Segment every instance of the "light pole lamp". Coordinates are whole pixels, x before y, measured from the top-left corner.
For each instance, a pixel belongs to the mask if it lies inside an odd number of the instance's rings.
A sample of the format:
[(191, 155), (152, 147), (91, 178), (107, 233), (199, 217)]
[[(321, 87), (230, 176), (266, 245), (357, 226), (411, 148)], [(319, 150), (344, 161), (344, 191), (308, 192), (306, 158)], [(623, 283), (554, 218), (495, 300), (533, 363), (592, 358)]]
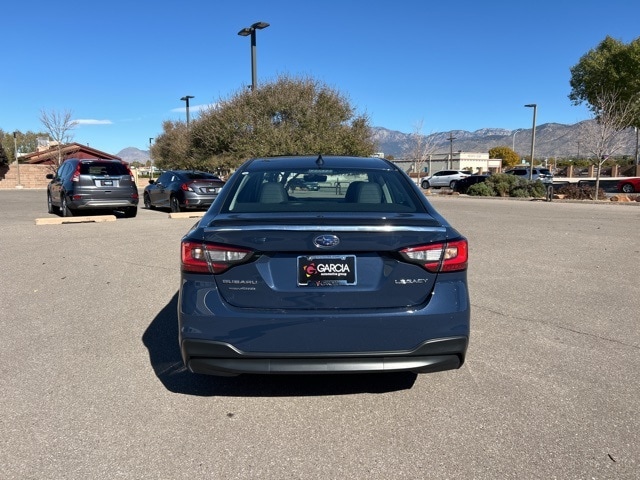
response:
[(186, 103), (186, 121), (188, 127), (189, 125), (190, 120), (189, 111), (189, 100), (196, 97), (189, 95), (188, 95), (181, 97), (180, 101), (185, 101)]
[(520, 129), (518, 129), (514, 131), (512, 141), (512, 149), (515, 153), (515, 137), (518, 132), (519, 134)]
[(529, 108), (533, 108), (533, 119), (532, 132), (531, 153), (529, 178), (529, 180), (533, 180), (533, 171), (535, 142), (536, 124), (537, 104), (526, 104), (525, 107)]
[(149, 171), (149, 176), (150, 180), (153, 179), (153, 162), (151, 156), (151, 150), (152, 142), (154, 138), (153, 137), (149, 137), (149, 164), (150, 162)]
[(264, 22), (257, 22), (248, 27), (244, 28), (238, 32), (238, 36), (251, 36), (251, 63), (252, 79), (251, 90), (254, 91), (257, 85), (256, 43), (256, 30), (267, 28), (271, 24)]

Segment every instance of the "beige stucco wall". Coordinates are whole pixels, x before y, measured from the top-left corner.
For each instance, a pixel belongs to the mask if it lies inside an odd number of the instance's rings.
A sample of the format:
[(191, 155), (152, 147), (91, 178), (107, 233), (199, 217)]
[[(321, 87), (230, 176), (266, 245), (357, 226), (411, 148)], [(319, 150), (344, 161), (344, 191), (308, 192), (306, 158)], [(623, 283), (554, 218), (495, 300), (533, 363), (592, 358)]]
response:
[[(24, 188), (45, 188), (50, 181), (45, 177), (49, 173), (54, 173), (54, 168), (50, 165), (42, 165), (20, 164), (19, 167), (14, 162), (13, 164), (0, 166), (0, 189), (16, 189), (20, 185)], [(20, 177), (20, 181), (18, 183), (18, 173)]]

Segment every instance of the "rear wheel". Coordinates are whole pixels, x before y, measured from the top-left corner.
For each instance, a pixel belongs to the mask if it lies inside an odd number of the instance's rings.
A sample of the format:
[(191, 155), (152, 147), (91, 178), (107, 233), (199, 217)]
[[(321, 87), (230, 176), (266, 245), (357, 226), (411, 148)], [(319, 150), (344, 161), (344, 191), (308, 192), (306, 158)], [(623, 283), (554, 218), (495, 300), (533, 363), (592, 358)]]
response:
[(622, 192), (627, 193), (634, 193), (634, 188), (632, 184), (628, 183), (627, 183), (622, 186)]
[(173, 196), (172, 196), (170, 198), (170, 207), (172, 212), (180, 212), (181, 210), (181, 208), (178, 200), (177, 197)]
[(48, 213), (52, 214), (57, 213), (58, 213), (59, 209), (59, 208), (53, 205), (52, 198), (50, 193), (47, 193), (47, 205)]
[(66, 196), (63, 195), (61, 199), (61, 213), (63, 217), (71, 217), (74, 215), (74, 211), (70, 208), (69, 207), (67, 201)]
[(124, 210), (124, 214), (125, 218), (132, 218), (136, 217), (137, 213), (137, 207), (129, 207)]
[(456, 180), (452, 180), (449, 185), (449, 186), (451, 190), (455, 190), (455, 189), (457, 182)]

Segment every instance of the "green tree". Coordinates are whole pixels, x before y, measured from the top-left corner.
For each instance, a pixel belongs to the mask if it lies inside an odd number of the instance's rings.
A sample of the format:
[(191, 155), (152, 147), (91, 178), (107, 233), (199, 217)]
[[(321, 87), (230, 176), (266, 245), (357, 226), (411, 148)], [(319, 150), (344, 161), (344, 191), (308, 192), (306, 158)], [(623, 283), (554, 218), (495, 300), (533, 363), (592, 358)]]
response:
[(498, 146), (493, 148), (488, 152), (491, 159), (502, 159), (502, 167), (508, 167), (517, 165), (520, 161), (519, 155), (512, 149), (507, 146)]
[[(190, 154), (190, 147), (188, 131), (186, 123), (182, 122), (165, 121), (163, 124), (163, 133), (155, 137), (155, 142), (150, 149), (150, 154), (154, 161), (155, 166), (161, 169), (179, 168), (183, 169), (194, 168), (189, 162)], [(149, 167), (152, 162), (147, 162)]]
[(640, 127), (640, 37), (627, 44), (607, 36), (599, 45), (582, 56), (577, 64), (570, 69), (571, 74), (570, 85), (572, 89), (569, 96), (574, 105), (587, 104), (594, 115), (598, 116), (601, 111), (601, 102), (602, 96), (615, 94), (616, 99), (625, 110), (631, 103), (634, 110), (626, 127), (632, 126)]
[[(172, 122), (165, 122), (164, 131), (157, 139), (152, 154), (158, 165), (169, 166), (179, 162), (200, 168), (222, 172), (233, 168), (248, 158), (260, 156), (319, 154), (370, 155), (376, 151), (367, 116), (356, 114), (346, 97), (336, 90), (314, 79), (280, 76), (275, 82), (263, 82), (255, 91), (239, 90), (228, 98), (219, 100), (214, 107), (202, 112), (188, 127)], [(187, 141), (177, 147), (178, 136)]]
[(35, 152), (37, 150), (38, 142), (38, 137), (48, 136), (46, 133), (37, 133), (30, 131), (24, 133), (16, 130), (15, 143), (14, 145), (14, 132), (5, 132), (0, 128), (0, 163), (13, 163), (15, 160), (15, 150), (17, 149), (19, 155)]

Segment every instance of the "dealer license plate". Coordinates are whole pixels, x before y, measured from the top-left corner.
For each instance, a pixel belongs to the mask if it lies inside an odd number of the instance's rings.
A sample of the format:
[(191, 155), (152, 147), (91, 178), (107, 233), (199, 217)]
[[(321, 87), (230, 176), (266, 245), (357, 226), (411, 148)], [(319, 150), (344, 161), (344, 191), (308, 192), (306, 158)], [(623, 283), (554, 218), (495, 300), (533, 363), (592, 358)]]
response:
[(356, 259), (354, 255), (338, 256), (301, 256), (297, 258), (298, 282), (298, 286), (322, 286), (345, 285), (354, 285), (357, 283), (356, 266)]

